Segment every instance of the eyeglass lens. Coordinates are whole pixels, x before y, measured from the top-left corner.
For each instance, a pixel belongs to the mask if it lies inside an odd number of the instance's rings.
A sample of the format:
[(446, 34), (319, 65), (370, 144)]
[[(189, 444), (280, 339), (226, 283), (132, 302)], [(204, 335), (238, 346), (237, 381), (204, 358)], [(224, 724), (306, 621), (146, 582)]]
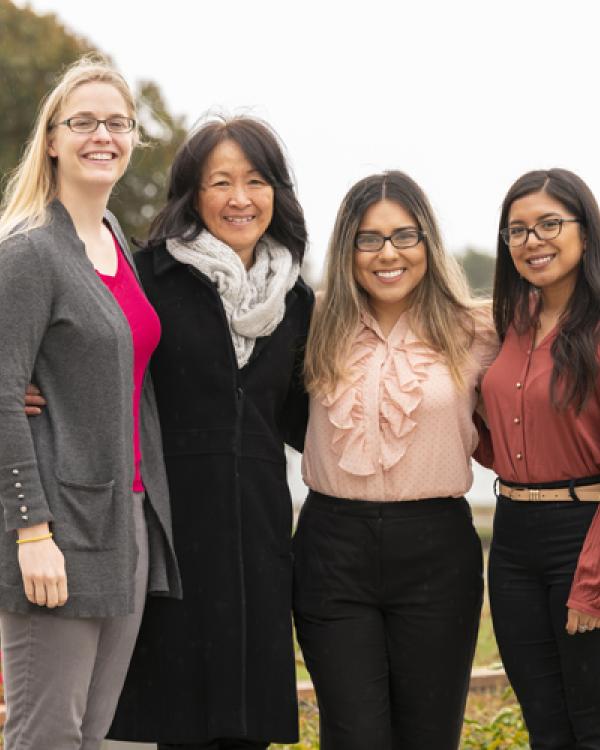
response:
[(366, 232), (358, 234), (356, 240), (356, 247), (360, 250), (374, 252), (380, 251), (384, 246), (386, 240), (389, 239), (396, 249), (406, 249), (414, 246), (418, 244), (421, 238), (419, 229), (401, 229), (394, 232), (387, 238), (382, 235), (377, 233)]
[(525, 244), (529, 238), (529, 234), (532, 233), (540, 240), (547, 240), (556, 238), (561, 232), (563, 219), (551, 219), (539, 222), (530, 228), (523, 226), (514, 226), (506, 228), (502, 232), (503, 237), (510, 246), (519, 246)]
[(104, 120), (91, 117), (73, 117), (66, 121), (71, 130), (75, 132), (93, 132), (98, 128), (100, 123), (104, 123), (109, 132), (118, 133), (130, 132), (133, 128), (134, 122), (131, 118), (125, 117), (117, 116)]

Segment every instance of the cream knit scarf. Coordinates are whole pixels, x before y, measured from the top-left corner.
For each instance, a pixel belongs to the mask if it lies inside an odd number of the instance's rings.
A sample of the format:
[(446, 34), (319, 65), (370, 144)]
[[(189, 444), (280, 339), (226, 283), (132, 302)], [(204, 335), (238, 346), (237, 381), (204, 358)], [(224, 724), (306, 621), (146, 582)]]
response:
[(294, 285), (299, 274), (299, 265), (293, 259), (289, 250), (265, 234), (256, 245), (253, 265), (247, 270), (234, 250), (204, 229), (198, 237), (190, 242), (184, 242), (178, 239), (169, 239), (166, 244), (168, 252), (178, 261), (196, 268), (215, 283), (223, 304), (233, 343), (239, 369), (249, 361), (257, 338), (270, 335), (282, 321), (285, 311), (285, 296)]

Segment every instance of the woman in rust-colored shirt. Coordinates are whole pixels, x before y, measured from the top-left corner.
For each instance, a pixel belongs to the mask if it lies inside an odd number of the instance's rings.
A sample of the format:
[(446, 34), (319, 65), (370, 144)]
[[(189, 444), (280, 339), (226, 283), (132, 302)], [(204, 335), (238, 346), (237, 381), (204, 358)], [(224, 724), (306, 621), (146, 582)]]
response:
[(596, 200), (582, 179), (564, 169), (525, 173), (510, 189), (502, 207), (494, 297), (494, 318), (502, 349), (483, 381), (483, 394), (491, 437), (487, 460), (481, 447), (478, 456), (498, 473), (498, 502), (490, 560), (490, 594), (495, 631), (506, 670), (522, 706), (533, 750), (589, 750), (600, 747), (600, 521), (597, 509), (600, 498), (600, 401), (598, 392), (600, 323), (600, 214)]

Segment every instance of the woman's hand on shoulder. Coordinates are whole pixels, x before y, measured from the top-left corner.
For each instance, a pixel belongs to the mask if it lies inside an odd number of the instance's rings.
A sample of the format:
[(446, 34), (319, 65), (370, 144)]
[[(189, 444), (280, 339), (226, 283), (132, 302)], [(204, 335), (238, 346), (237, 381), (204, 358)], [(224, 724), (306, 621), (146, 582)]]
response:
[(566, 627), (567, 632), (571, 635), (582, 633), (596, 629), (600, 629), (600, 618), (594, 616), (574, 609), (568, 608), (568, 615)]
[(30, 383), (26, 389), (25, 398), (25, 414), (28, 416), (36, 416), (42, 413), (42, 407), (46, 405), (46, 402), (38, 388), (34, 385)]
[[(64, 556), (52, 538), (22, 543), (18, 545), (18, 560), (21, 571), (26, 598), (32, 603), (50, 608), (64, 605), (68, 597), (67, 581)], [(48, 523), (31, 527), (19, 529), (19, 540), (25, 540), (47, 535), (49, 532)]]

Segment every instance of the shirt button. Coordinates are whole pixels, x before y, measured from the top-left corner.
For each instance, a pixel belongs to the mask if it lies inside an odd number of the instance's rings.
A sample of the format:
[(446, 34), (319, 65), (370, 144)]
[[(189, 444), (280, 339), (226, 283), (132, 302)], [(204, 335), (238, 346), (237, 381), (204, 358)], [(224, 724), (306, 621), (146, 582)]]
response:
[(20, 508), (20, 512), (22, 513), (26, 513), (28, 509), (27, 506), (23, 505)]
[(513, 421), (516, 425), (520, 424), (521, 421), (519, 417), (515, 417)]
[(516, 459), (518, 460), (522, 460), (523, 456), (523, 454), (521, 453), (517, 453), (516, 455)]
[(522, 383), (517, 381), (516, 386), (517, 389), (521, 389), (522, 387)]

